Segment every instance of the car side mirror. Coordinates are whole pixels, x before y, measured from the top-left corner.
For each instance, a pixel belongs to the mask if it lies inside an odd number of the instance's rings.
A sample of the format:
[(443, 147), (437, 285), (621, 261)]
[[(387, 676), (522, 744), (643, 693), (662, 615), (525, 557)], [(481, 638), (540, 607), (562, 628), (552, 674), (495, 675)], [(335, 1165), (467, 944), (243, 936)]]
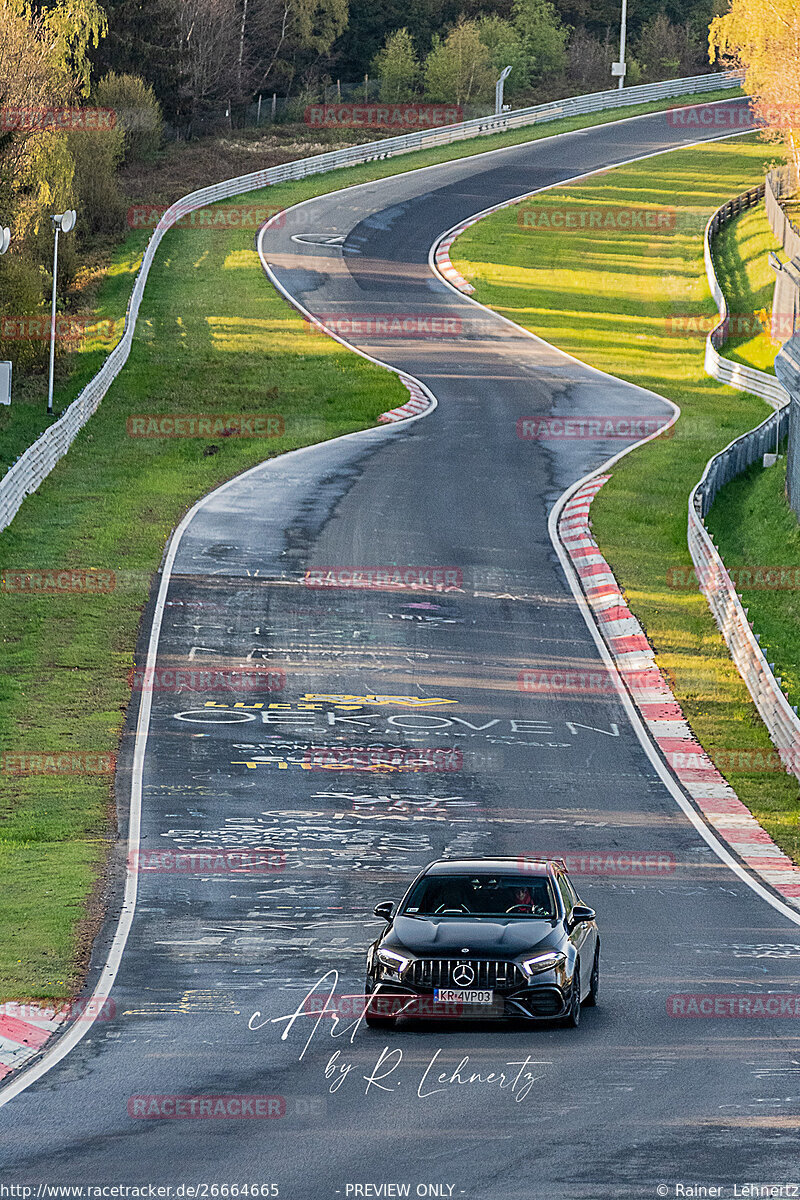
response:
[(585, 922), (589, 922), (595, 919), (596, 913), (594, 909), (588, 906), (577, 904), (573, 906), (570, 915), (570, 923), (574, 925)]
[(388, 922), (391, 921), (394, 911), (394, 904), (389, 901), (385, 901), (376, 905), (374, 909), (374, 915), (378, 917), (382, 918)]

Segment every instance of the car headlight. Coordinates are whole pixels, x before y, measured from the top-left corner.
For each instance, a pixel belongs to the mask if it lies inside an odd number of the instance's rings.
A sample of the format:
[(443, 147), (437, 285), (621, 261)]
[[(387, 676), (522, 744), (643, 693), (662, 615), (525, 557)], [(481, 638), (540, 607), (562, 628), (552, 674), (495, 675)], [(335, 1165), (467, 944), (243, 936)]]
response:
[(403, 972), (411, 960), (409, 958), (391, 950), (381, 948), (377, 952), (377, 958), (384, 966), (388, 967), (399, 974)]
[(529, 977), (544, 971), (552, 969), (562, 964), (566, 961), (565, 953), (553, 951), (546, 951), (521, 962), (522, 971)]

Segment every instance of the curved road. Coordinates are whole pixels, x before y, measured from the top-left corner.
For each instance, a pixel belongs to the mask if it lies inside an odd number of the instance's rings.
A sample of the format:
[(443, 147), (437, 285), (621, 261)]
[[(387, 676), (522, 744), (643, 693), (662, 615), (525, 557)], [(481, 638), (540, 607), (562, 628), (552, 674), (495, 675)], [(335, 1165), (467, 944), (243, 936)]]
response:
[[(616, 696), (521, 692), (518, 672), (534, 667), (602, 669), (598, 652), (559, 567), (547, 531), (547, 514), (565, 488), (621, 449), (622, 442), (531, 442), (515, 436), (519, 417), (553, 414), (671, 416), (663, 400), (587, 369), (483, 311), (436, 281), (427, 265), (429, 246), (442, 231), (491, 203), (697, 138), (658, 114), (536, 142), (332, 194), (292, 209), (283, 228), (264, 232), (263, 252), (281, 286), (318, 316), (446, 318), (447, 335), (382, 338), (363, 325), (348, 340), (420, 378), (440, 401), (433, 414), (406, 426), (383, 427), (267, 462), (207, 499), (183, 531), (167, 593), (158, 666), (266, 664), (287, 676), (283, 691), (243, 696), (238, 709), (223, 696), (155, 693), (144, 762), (142, 849), (268, 846), (285, 856), (285, 870), (267, 874), (141, 874), (137, 911), (113, 993), (117, 1017), (96, 1024), (65, 1058), (0, 1110), (2, 1183), (273, 1183), (292, 1200), (405, 1194), (515, 1200), (674, 1196), (676, 1182), (716, 1185), (793, 1179), (800, 1105), (798, 1042), (787, 1020), (677, 1020), (666, 1015), (669, 995), (794, 990), (800, 931), (719, 863), (655, 773)], [(350, 1034), (308, 1017), (287, 1021), (322, 971), (338, 970), (340, 994), (363, 988), (363, 951), (381, 924), (370, 915), (377, 900), (398, 897), (419, 866), (440, 855), (590, 851), (660, 854), (675, 869), (642, 877), (576, 876), (583, 900), (598, 909), (603, 941), (603, 999), (576, 1030), (447, 1026)], [(143, 1120), (131, 1096), (280, 1096), (280, 1118), (264, 1120)], [(385, 774), (307, 770), (309, 746), (450, 749), (432, 760), (459, 770)], [(450, 569), (453, 586), (437, 592), (311, 588), (301, 582), (307, 570), (392, 565)], [(115, 930), (112, 921), (97, 946), (95, 978)], [(505, 1071), (507, 1087), (484, 1077)]]

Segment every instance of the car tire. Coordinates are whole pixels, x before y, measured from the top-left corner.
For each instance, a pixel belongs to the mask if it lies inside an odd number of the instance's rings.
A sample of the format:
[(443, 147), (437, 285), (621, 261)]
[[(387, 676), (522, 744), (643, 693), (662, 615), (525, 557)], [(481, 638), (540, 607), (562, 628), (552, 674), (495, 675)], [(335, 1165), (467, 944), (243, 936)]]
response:
[[(372, 1014), (367, 1006), (364, 1013), (364, 1017), (366, 1024), (369, 1028), (386, 1030), (395, 1028), (396, 1022), (396, 1018)], [(368, 979), (365, 988), (365, 997), (370, 996), (374, 990), (374, 984)]]
[(562, 1019), (563, 1026), (570, 1028), (577, 1028), (580, 1022), (581, 1006), (580, 992), (581, 988), (580, 981), (580, 963), (576, 962), (571, 983), (569, 1004), (568, 1011)]
[(584, 1002), (587, 1007), (594, 1007), (598, 1005), (599, 985), (600, 947), (599, 941), (598, 943), (595, 952), (590, 980), (589, 992)]

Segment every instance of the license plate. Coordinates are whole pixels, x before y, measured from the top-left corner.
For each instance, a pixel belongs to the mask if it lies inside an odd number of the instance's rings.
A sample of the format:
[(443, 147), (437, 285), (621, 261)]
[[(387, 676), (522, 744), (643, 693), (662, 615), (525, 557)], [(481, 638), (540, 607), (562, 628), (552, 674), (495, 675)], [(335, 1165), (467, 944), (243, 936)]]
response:
[(450, 1004), (457, 1003), (483, 1005), (491, 1005), (494, 1001), (493, 991), (489, 989), (453, 989), (435, 988), (434, 993), (434, 1002)]

